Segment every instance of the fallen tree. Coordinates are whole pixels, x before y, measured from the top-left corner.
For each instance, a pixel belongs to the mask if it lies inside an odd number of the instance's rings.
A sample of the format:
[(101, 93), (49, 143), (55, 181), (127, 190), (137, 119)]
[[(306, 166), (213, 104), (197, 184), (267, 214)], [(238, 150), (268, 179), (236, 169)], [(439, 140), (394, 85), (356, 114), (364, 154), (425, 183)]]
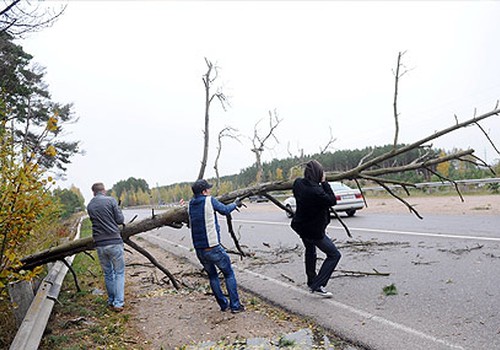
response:
[[(411, 151), (418, 149), (424, 150), (430, 142), (443, 136), (470, 126), (477, 126), (492, 146), (496, 152), (500, 154), (493, 141), (479, 123), (490, 117), (500, 115), (498, 103), (493, 110), (459, 123), (455, 115), (455, 124), (449, 127), (436, 132), (409, 145), (398, 146), (398, 140), (399, 128), (397, 106), (398, 86), (399, 79), (407, 72), (401, 72), (401, 58), (404, 53), (399, 53), (395, 75), (394, 113), (395, 127), (394, 145), (391, 150), (377, 157), (367, 154), (355, 168), (339, 173), (327, 173), (325, 178), (329, 181), (354, 180), (361, 191), (360, 180), (365, 180), (373, 182), (381, 186), (390, 194), (402, 203), (418, 218), (422, 218), (416, 209), (403, 198), (391, 190), (390, 185), (400, 185), (409, 196), (408, 188), (416, 186), (414, 184), (391, 180), (383, 176), (398, 173), (420, 170), (425, 170), (429, 171), (444, 181), (453, 183), (463, 202), (457, 183), (447, 178), (435, 170), (437, 165), (453, 160), (472, 163), (477, 166), (488, 167), (495, 176), (495, 172), (485, 162), (475, 155), (473, 149), (460, 151), (444, 156), (437, 156), (430, 152), (426, 152), (406, 165), (389, 167), (383, 167), (384, 162)], [(179, 228), (188, 223), (187, 205), (170, 207), (163, 213), (155, 215), (154, 210), (150, 218), (128, 224), (122, 229), (122, 235), (124, 242), (145, 256), (169, 277), (175, 287), (178, 288), (178, 283), (170, 272), (158, 263), (154, 257), (136, 243), (132, 241), (131, 237), (137, 234), (166, 226)], [(68, 256), (94, 249), (95, 245), (91, 237), (88, 237), (67, 243), (33, 254), (22, 259), (20, 269), (28, 270), (47, 263), (65, 259)], [(293, 179), (286, 181), (280, 181), (265, 183), (259, 183), (254, 186), (241, 189), (221, 195), (218, 199), (224, 203), (229, 203), (238, 198), (242, 199), (255, 195), (263, 195), (283, 210), (288, 211), (281, 202), (272, 196), (272, 192), (292, 189)], [(228, 227), (239, 253), (244, 256), (232, 227), (231, 216), (227, 215)], [(336, 217), (350, 236), (349, 229), (334, 211)]]
[[(498, 106), (494, 110), (449, 127), (404, 147), (395, 148), (384, 154), (372, 159), (365, 159), (363, 163), (348, 171), (340, 173), (326, 173), (327, 181), (352, 180), (356, 181), (364, 179), (380, 184), (385, 188), (398, 200), (408, 207), (410, 211), (421, 218), (417, 210), (404, 199), (391, 191), (387, 184), (398, 184), (404, 188), (415, 187), (414, 184), (397, 182), (385, 178), (382, 176), (394, 173), (424, 169), (429, 169), (438, 164), (452, 160), (456, 160), (473, 163), (479, 166), (489, 166), (483, 161), (474, 155), (474, 149), (457, 152), (446, 156), (417, 160), (404, 166), (384, 168), (376, 166), (383, 162), (396, 156), (420, 147), (433, 140), (462, 128), (474, 125), (487, 118), (500, 115), (500, 110)], [(125, 241), (137, 234), (165, 226), (180, 228), (183, 224), (188, 222), (187, 206), (170, 207), (164, 212), (125, 226), (122, 231), (122, 235)], [(37, 266), (63, 259), (68, 256), (95, 248), (92, 238), (88, 237), (74, 241), (30, 255), (22, 259), (23, 269), (32, 269)], [(282, 209), (287, 209), (271, 195), (273, 191), (292, 190), (293, 180), (258, 184), (254, 186), (241, 189), (223, 195), (218, 198), (222, 203), (229, 203), (238, 198), (246, 198), (253, 195), (265, 195)], [(443, 181), (453, 181), (442, 177)]]

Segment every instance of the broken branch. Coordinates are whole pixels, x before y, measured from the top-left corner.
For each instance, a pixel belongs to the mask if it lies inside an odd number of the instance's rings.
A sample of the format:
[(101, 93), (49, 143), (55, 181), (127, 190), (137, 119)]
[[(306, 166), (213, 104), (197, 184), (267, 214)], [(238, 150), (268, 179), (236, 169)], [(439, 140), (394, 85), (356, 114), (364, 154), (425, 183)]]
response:
[(127, 238), (124, 242), (143, 255), (155, 266), (167, 275), (175, 288), (179, 290), (180, 287), (177, 281), (174, 276), (153, 257), (148, 251), (141, 247), (130, 239), (131, 238)]

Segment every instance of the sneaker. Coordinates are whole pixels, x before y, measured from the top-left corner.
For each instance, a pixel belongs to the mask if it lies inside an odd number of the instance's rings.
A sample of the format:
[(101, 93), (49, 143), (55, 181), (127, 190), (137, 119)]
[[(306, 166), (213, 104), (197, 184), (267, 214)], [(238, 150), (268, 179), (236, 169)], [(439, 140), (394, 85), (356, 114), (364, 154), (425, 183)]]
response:
[(117, 307), (114, 306), (110, 307), (111, 310), (117, 313), (121, 313), (124, 309), (124, 307)]
[(240, 305), (240, 307), (236, 309), (231, 309), (231, 313), (236, 314), (236, 313), (240, 313), (244, 311), (245, 311), (245, 309), (243, 305)]
[(318, 289), (310, 291), (314, 294), (325, 298), (330, 298), (334, 295), (330, 292), (325, 290), (323, 286), (320, 286)]

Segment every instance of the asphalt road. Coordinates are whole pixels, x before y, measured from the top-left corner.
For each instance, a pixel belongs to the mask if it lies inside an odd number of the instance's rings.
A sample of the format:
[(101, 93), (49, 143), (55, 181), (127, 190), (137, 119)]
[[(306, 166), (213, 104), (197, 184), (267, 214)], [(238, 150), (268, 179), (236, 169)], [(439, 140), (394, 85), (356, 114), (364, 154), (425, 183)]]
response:
[[(334, 219), (328, 230), (343, 255), (338, 268), (327, 287), (335, 296), (331, 299), (322, 299), (309, 293), (306, 288), (301, 243), (298, 237), (289, 227), (289, 221), (284, 214), (265, 205), (253, 205), (234, 215), (233, 225), (240, 238), (240, 243), (251, 256), (241, 259), (233, 255), (239, 285), (294, 312), (314, 318), (317, 322), (353, 343), (369, 349), (500, 349), (500, 218), (493, 216), (450, 216), (426, 215), (422, 221), (411, 215), (364, 214), (362, 210), (354, 217), (344, 219), (354, 237), (350, 240), (339, 224)], [(196, 262), (188, 229), (163, 228), (141, 235), (149, 240), (162, 246), (170, 252), (187, 257)], [(222, 221), (224, 244), (230, 251), (234, 247)], [(383, 288), (390, 285), (396, 286), (397, 295), (385, 296)], [(135, 214), (148, 215), (149, 211), (139, 211), (125, 212), (130, 217)]]

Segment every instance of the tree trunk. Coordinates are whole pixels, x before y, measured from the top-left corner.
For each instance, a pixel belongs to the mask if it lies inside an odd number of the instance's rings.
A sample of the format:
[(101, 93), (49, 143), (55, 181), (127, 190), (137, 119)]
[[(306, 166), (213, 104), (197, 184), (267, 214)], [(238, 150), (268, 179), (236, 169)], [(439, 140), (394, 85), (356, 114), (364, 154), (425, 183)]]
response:
[[(21, 260), (23, 264), (22, 269), (32, 269), (37, 266), (60, 260), (65, 257), (70, 256), (85, 251), (95, 249), (95, 244), (92, 237), (86, 237), (57, 246), (31, 255), (26, 257)], [(181, 222), (187, 222), (188, 218), (187, 207), (175, 207), (163, 213), (150, 218), (139, 221), (126, 226), (122, 231), (122, 236), (125, 241), (130, 237), (139, 233), (146, 232), (161, 227), (174, 225)]]

